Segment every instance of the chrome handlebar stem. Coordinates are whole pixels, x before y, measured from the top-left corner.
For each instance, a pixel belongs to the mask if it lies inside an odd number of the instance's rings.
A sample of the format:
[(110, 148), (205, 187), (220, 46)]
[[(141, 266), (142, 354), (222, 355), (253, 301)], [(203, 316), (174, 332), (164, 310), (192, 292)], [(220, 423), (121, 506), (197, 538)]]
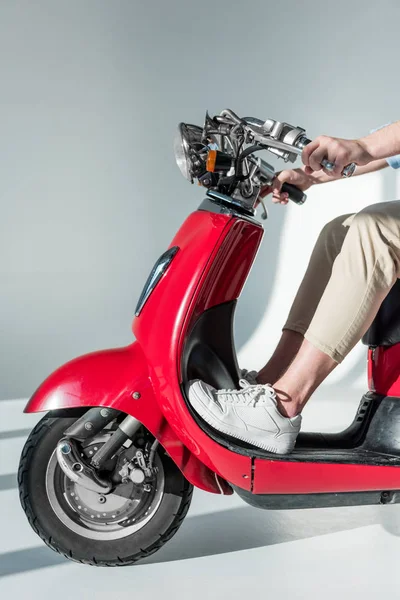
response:
[[(242, 119), (229, 109), (227, 109), (221, 112), (221, 117), (231, 118), (236, 125), (241, 125), (246, 135), (248, 143), (257, 143), (282, 159), (286, 162), (295, 162), (297, 156), (301, 155), (304, 148), (311, 141), (307, 138), (305, 130), (298, 126), (294, 126), (287, 123), (268, 119), (264, 121), (254, 117), (246, 117)], [(352, 163), (343, 168), (342, 176), (347, 177), (351, 176), (355, 172), (356, 165)], [(335, 168), (334, 164), (326, 159), (324, 159), (320, 165), (330, 172)]]

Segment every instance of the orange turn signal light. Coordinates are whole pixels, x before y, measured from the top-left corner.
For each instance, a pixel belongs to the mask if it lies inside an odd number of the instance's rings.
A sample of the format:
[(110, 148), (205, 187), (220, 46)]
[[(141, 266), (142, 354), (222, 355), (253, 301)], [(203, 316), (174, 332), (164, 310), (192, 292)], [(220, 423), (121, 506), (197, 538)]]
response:
[(206, 170), (209, 172), (214, 172), (216, 163), (217, 155), (217, 150), (214, 150), (210, 149), (208, 153), (206, 164)]

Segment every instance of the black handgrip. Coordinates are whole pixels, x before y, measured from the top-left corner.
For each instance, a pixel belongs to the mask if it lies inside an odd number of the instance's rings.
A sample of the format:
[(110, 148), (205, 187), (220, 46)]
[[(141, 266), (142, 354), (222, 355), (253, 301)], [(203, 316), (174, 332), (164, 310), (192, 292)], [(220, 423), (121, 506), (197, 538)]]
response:
[(286, 193), (289, 195), (289, 199), (295, 203), (299, 205), (301, 205), (305, 203), (307, 197), (305, 193), (297, 187), (293, 185), (286, 183), (285, 182), (282, 186), (281, 191), (282, 193)]

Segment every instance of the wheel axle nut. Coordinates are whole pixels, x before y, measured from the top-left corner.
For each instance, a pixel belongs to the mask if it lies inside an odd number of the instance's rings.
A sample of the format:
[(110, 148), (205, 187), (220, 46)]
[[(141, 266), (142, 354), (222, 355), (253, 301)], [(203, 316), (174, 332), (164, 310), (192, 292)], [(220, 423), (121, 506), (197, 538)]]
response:
[(62, 453), (65, 454), (69, 454), (71, 451), (71, 446), (66, 441), (60, 448)]

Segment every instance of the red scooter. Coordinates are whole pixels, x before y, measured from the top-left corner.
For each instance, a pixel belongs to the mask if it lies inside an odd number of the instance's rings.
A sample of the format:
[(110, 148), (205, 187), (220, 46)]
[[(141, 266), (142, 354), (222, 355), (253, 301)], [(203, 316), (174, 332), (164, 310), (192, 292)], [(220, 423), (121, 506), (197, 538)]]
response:
[[(274, 455), (213, 431), (189, 406), (184, 386), (197, 377), (219, 388), (236, 388), (240, 377), (233, 341), (233, 320), (236, 303), (255, 258), (264, 230), (254, 216), (261, 190), (272, 183), (275, 169), (254, 154), (264, 149), (292, 163), (308, 142), (304, 129), (270, 119), (240, 118), (229, 109), (214, 117), (207, 116), (203, 127), (180, 123), (175, 145), (176, 160), (183, 174), (191, 181), (197, 179), (207, 190), (205, 201), (186, 219), (170, 246), (153, 267), (136, 307), (133, 331), (137, 341), (126, 347), (101, 351), (74, 359), (49, 376), (31, 398), (24, 412), (47, 412), (34, 429), (23, 448), (18, 475), (21, 503), (32, 527), (48, 546), (70, 559), (93, 565), (128, 565), (156, 551), (177, 532), (189, 508), (194, 486), (215, 494), (237, 494), (248, 503), (259, 508), (278, 509), (399, 503), (400, 497), (400, 283), (395, 285), (363, 340), (368, 346), (369, 391), (363, 396), (352, 424), (340, 434), (301, 433), (291, 455)], [(306, 198), (296, 187), (285, 185), (292, 200), (301, 204)], [(355, 165), (349, 165), (342, 174), (350, 175)], [(334, 165), (323, 161), (328, 170)]]

